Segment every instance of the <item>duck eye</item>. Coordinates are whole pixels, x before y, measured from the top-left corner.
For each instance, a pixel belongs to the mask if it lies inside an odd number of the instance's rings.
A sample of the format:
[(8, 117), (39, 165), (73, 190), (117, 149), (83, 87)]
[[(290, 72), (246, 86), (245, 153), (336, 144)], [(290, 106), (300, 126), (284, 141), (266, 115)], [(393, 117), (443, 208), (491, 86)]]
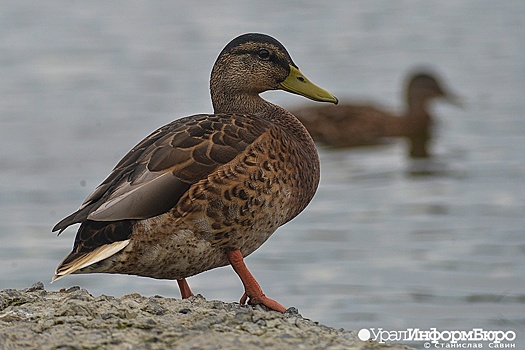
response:
[(268, 50), (264, 49), (260, 49), (258, 53), (259, 58), (266, 60), (268, 60), (270, 56), (270, 52)]

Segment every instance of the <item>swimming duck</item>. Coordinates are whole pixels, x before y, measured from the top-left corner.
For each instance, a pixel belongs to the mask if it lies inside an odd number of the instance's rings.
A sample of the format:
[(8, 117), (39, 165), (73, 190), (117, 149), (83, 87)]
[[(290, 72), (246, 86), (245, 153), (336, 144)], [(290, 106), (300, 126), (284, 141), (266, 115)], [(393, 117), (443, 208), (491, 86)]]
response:
[(430, 101), (437, 98), (443, 98), (455, 105), (460, 105), (457, 96), (444, 89), (435, 74), (425, 71), (421, 71), (410, 74), (407, 79), (406, 98), (407, 109), (405, 114), (400, 116), (370, 104), (361, 104), (343, 103), (337, 106), (320, 106), (299, 108), (290, 110), (306, 127), (316, 142), (335, 147), (350, 147), (382, 144), (385, 137), (405, 137), (408, 141), (410, 158), (423, 158), (430, 157), (429, 147), (432, 137), (433, 118), (427, 109)]
[(204, 271), (230, 264), (243, 282), (245, 291), (240, 300), (240, 304), (261, 304), (282, 313), (286, 309), (274, 299), (267, 298), (243, 260), (266, 241), (278, 227), (291, 220), (307, 206), (317, 189), (320, 175), (318, 155), (313, 141), (302, 124), (286, 110), (261, 98), (259, 94), (268, 90), (283, 90), (318, 101), (337, 103), (337, 98), (309, 81), (300, 71), (283, 45), (275, 39), (263, 34), (250, 33), (239, 36), (226, 45), (217, 58), (211, 73), (210, 90), (214, 113), (194, 115), (176, 120), (156, 130), (139, 143), (120, 161), (109, 175), (87, 198), (78, 210), (55, 225), (53, 231), (61, 232), (72, 224), (80, 223), (72, 250), (57, 267), (53, 281), (70, 274), (83, 273), (116, 273), (177, 280), (182, 298), (194, 295), (185, 278)]

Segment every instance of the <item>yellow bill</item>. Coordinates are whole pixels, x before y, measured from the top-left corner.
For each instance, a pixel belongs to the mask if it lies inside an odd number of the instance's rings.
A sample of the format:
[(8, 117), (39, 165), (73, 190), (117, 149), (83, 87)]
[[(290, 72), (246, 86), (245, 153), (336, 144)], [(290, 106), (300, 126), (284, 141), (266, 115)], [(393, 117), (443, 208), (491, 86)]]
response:
[(286, 91), (306, 97), (315, 101), (326, 102), (330, 102), (336, 104), (338, 103), (338, 99), (333, 95), (327, 91), (319, 87), (311, 82), (301, 73), (299, 69), (295, 67), (290, 65), (290, 72), (287, 78), (282, 82), (279, 85), (280, 88)]

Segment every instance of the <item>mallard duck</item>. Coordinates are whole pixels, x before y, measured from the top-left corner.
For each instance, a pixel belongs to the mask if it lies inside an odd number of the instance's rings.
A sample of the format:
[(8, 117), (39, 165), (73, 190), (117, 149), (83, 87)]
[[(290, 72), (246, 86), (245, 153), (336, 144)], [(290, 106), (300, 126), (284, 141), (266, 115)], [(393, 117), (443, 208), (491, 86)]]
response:
[(337, 103), (337, 98), (309, 81), (299, 70), (282, 44), (270, 36), (252, 33), (239, 36), (226, 45), (219, 55), (211, 72), (210, 89), (214, 113), (194, 115), (176, 120), (156, 130), (135, 146), (116, 166), (109, 175), (87, 198), (78, 210), (55, 225), (53, 231), (61, 232), (72, 224), (80, 223), (72, 250), (57, 267), (53, 280), (75, 273), (117, 273), (177, 280), (182, 298), (194, 295), (185, 278), (211, 269), (230, 264), (241, 279), (245, 291), (239, 303), (260, 304), (274, 310), (284, 312), (285, 308), (275, 300), (267, 298), (243, 260), (266, 241), (278, 227), (291, 220), (307, 206), (317, 189), (320, 175), (318, 155), (313, 141), (301, 123), (288, 111), (261, 98), (259, 94), (265, 91), (278, 89), (301, 95), (316, 101)]
[(428, 103), (435, 98), (443, 98), (454, 104), (460, 104), (457, 96), (444, 89), (434, 74), (424, 71), (409, 74), (407, 81), (406, 96), (407, 109), (405, 114), (400, 116), (370, 104), (362, 104), (342, 103), (337, 106), (323, 106), (299, 108), (290, 110), (306, 127), (315, 141), (333, 147), (349, 147), (382, 144), (385, 137), (405, 137), (408, 141), (410, 158), (425, 158), (430, 156), (429, 146), (432, 136), (433, 119), (428, 110)]

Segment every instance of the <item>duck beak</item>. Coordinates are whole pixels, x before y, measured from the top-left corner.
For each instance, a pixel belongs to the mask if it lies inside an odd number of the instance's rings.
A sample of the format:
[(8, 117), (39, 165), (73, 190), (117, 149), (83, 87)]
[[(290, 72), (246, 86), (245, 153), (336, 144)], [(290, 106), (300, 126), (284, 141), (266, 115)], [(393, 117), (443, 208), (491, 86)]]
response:
[(299, 70), (299, 69), (291, 65), (290, 66), (290, 72), (286, 79), (279, 84), (279, 88), (286, 91), (306, 97), (315, 101), (324, 102), (330, 102), (336, 104), (338, 103), (338, 99), (327, 91), (317, 86), (308, 80)]
[(464, 108), (465, 106), (465, 101), (463, 97), (452, 93), (448, 93), (443, 96), (444, 100), (451, 104), (452, 105), (460, 108)]

